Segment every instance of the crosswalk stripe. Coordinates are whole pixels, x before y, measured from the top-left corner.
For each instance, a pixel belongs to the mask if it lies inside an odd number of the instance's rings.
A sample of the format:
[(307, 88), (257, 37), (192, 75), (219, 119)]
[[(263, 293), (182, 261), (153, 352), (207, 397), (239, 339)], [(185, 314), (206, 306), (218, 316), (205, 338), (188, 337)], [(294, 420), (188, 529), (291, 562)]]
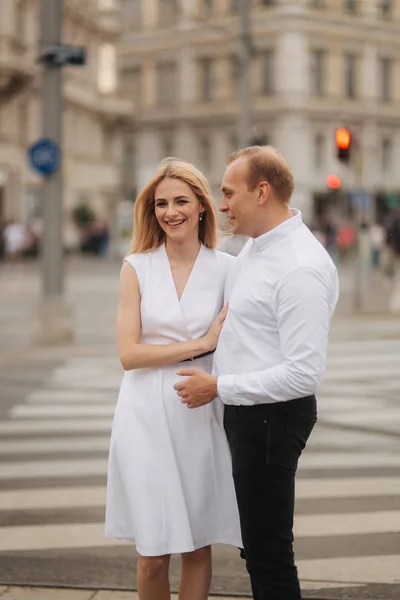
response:
[[(107, 461), (100, 459), (63, 459), (65, 460), (32, 461), (26, 461), (6, 463), (0, 463), (0, 479), (13, 478), (54, 477), (102, 475), (106, 473)], [(344, 470), (359, 467), (371, 468), (376, 467), (400, 467), (400, 454), (377, 453), (349, 453), (343, 452), (335, 454), (331, 452), (307, 452), (302, 457), (300, 463), (300, 469), (323, 469), (327, 470), (340, 468)]]
[(400, 478), (379, 478), (379, 486), (376, 478), (372, 478), (343, 479), (339, 478), (333, 479), (299, 479), (296, 484), (296, 496), (298, 499), (329, 498), (352, 498), (366, 496), (370, 497), (391, 496), (400, 496)]
[(298, 515), (295, 520), (295, 524), (294, 529), (296, 537), (318, 537), (346, 535), (348, 536), (353, 535), (381, 533), (389, 533), (400, 532), (400, 511), (383, 511), (379, 512), (366, 512), (312, 515)]
[[(104, 540), (104, 523), (99, 523), (89, 524), (37, 525), (6, 527), (0, 527), (0, 551), (30, 550), (81, 547), (90, 547), (119, 544), (117, 540)], [(400, 511), (385, 511), (373, 513), (364, 513), (309, 515), (298, 515), (295, 520), (295, 534), (297, 539), (304, 537), (315, 537), (396, 532), (400, 531)]]
[(0, 479), (19, 479), (17, 478), (30, 479), (40, 477), (81, 477), (88, 476), (105, 475), (107, 470), (107, 459), (71, 459), (67, 460), (29, 461), (20, 462), (0, 463)]
[(86, 420), (70, 419), (48, 419), (40, 422), (27, 420), (25, 421), (17, 420), (5, 421), (0, 423), (0, 439), (2, 435), (18, 434), (49, 433), (55, 434), (70, 433), (74, 434), (83, 431), (100, 433), (111, 432), (112, 424), (112, 419), (106, 418), (99, 418), (95, 419), (91, 418)]
[(326, 452), (307, 452), (300, 458), (300, 468), (313, 469), (326, 469), (326, 470), (338, 468), (344, 469), (351, 469), (357, 467), (400, 467), (400, 454), (377, 453), (350, 453), (342, 452), (338, 453)]
[(45, 510), (65, 508), (70, 509), (88, 507), (105, 507), (106, 489), (104, 486), (94, 486), (92, 487), (72, 487), (59, 489), (49, 488), (22, 490), (0, 491), (0, 510), (35, 510), (40, 509)]
[(353, 582), (374, 583), (391, 584), (400, 583), (400, 555), (393, 555), (367, 556), (357, 557), (347, 556), (339, 558), (299, 560), (297, 562), (300, 578), (305, 580), (316, 579), (316, 573), (319, 581), (325, 581), (323, 580), (353, 583)]
[(374, 366), (372, 365), (366, 365), (362, 364), (355, 366), (348, 370), (341, 368), (332, 368), (328, 365), (325, 376), (325, 381), (338, 380), (345, 381), (352, 381), (360, 379), (369, 379), (384, 378), (388, 376), (394, 376), (394, 372), (395, 366), (388, 364)]
[[(339, 367), (345, 369), (350, 369), (354, 368), (354, 365), (359, 365), (360, 363), (364, 365), (385, 365), (392, 367), (398, 365), (400, 360), (400, 352), (391, 352), (390, 354), (370, 355), (365, 355), (361, 357), (358, 355), (344, 355), (341, 353), (329, 357), (328, 366), (329, 364), (328, 370), (330, 370), (334, 367)], [(400, 348), (400, 341), (398, 345)]]
[(106, 402), (115, 404), (116, 396), (109, 392), (104, 393), (100, 391), (93, 392), (88, 390), (84, 392), (80, 390), (54, 390), (44, 389), (29, 393), (27, 399), (27, 403), (31, 404), (54, 403), (66, 403), (70, 404), (81, 403), (102, 403)]
[[(91, 507), (102, 507), (105, 503), (106, 490), (105, 486), (97, 486), (85, 487), (81, 487), (32, 489), (0, 491), (0, 510), (24, 510), (70, 508)], [(380, 478), (378, 487), (375, 478), (349, 479), (299, 479), (296, 485), (296, 496), (297, 500), (320, 499), (329, 499), (368, 497), (400, 496), (400, 480), (392, 478)]]
[(19, 440), (14, 440), (0, 441), (0, 456), (13, 454), (26, 456), (27, 452), (31, 454), (38, 453), (53, 455), (58, 452), (71, 453), (97, 451), (109, 451), (110, 435), (105, 436), (97, 436), (66, 438), (53, 437), (41, 439), (25, 437)]
[(105, 417), (103, 416), (113, 417), (115, 410), (115, 406), (81, 406), (55, 405), (49, 406), (27, 405), (19, 405), (10, 410), (10, 416), (13, 418), (26, 418), (28, 417), (38, 419), (45, 417)]

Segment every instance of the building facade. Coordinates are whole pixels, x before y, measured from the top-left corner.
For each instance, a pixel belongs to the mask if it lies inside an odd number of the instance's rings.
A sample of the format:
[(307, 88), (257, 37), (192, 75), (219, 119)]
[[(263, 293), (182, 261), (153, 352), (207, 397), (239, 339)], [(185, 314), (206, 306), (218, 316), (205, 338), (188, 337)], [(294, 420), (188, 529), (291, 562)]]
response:
[[(78, 0), (64, 0), (62, 43), (86, 46), (87, 61), (84, 67), (63, 67), (63, 160), (65, 244), (75, 246), (77, 233), (72, 221), (72, 209), (78, 205), (89, 205), (97, 216), (112, 223), (121, 194), (122, 129), (132, 116), (132, 104), (118, 96), (115, 61), (115, 46), (120, 33), (119, 4), (114, 0), (87, 0), (83, 3)], [(1, 0), (0, 5), (0, 222), (13, 218), (26, 224), (40, 214), (41, 179), (29, 166), (27, 156), (28, 147), (42, 136), (41, 66), (38, 62), (40, 31), (40, 0)]]
[[(331, 173), (339, 176), (344, 190), (363, 189), (375, 197), (400, 194), (400, 171), (396, 166), (396, 158), (400, 158), (400, 0), (249, 0), (251, 4), (251, 83), (252, 127), (249, 140), (275, 145), (289, 162), (295, 176), (296, 188), (293, 204), (301, 209), (309, 223), (325, 203), (327, 189), (326, 177)], [(237, 148), (238, 86), (238, 0), (123, 0), (123, 34), (119, 54), (121, 84), (124, 95), (134, 101), (134, 126), (125, 140), (125, 187), (133, 196), (151, 174), (158, 160), (167, 155), (174, 155), (196, 163), (209, 178), (217, 197), (227, 154)], [(344, 166), (336, 157), (335, 132), (338, 127), (349, 127), (352, 133), (352, 161)]]

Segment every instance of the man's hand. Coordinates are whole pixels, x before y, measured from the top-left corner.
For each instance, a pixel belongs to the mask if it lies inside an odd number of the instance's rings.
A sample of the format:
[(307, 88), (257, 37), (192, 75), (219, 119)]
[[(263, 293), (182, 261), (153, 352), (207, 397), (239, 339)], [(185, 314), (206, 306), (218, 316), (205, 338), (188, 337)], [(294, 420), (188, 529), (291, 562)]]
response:
[(181, 402), (186, 404), (188, 408), (196, 408), (208, 404), (218, 395), (217, 384), (217, 376), (212, 376), (198, 369), (184, 369), (176, 372), (181, 376), (188, 378), (175, 384), (174, 387), (181, 399)]

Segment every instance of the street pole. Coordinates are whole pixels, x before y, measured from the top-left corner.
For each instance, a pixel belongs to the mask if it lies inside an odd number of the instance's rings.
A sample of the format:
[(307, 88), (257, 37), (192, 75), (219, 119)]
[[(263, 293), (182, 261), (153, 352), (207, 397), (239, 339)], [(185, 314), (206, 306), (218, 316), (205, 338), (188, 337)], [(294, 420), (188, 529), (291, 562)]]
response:
[[(36, 334), (37, 341), (48, 343), (60, 343), (72, 340), (71, 313), (63, 298), (63, 197), (62, 165), (56, 171), (43, 179), (42, 194), (43, 237), (42, 256), (42, 294), (39, 310), (39, 328)], [(43, 130), (44, 137), (53, 140), (62, 150), (62, 74), (60, 66), (43, 62), (42, 100)], [(41, 44), (42, 48), (60, 43), (62, 30), (63, 8), (63, 0), (41, 0)]]
[[(43, 261), (43, 294), (45, 298), (57, 296), (61, 296), (63, 292), (62, 237), (62, 207), (63, 201), (62, 168), (58, 168), (54, 174), (44, 178), (43, 187), (43, 216), (44, 220)], [(62, 73), (60, 67), (44, 63), (43, 68), (42, 97), (43, 131), (44, 137), (52, 139), (62, 148)], [(62, 0), (42, 0), (41, 29), (41, 42), (45, 45), (59, 44), (61, 39), (62, 15)]]
[(238, 147), (243, 148), (249, 145), (250, 141), (252, 121), (251, 116), (251, 37), (250, 10), (250, 0), (239, 0), (238, 6), (239, 10), (239, 34), (238, 45), (239, 79), (238, 94), (239, 98), (238, 107)]
[(370, 218), (370, 199), (368, 198), (364, 188), (363, 163), (363, 149), (360, 138), (356, 139), (357, 145), (355, 170), (357, 190), (356, 213), (357, 246), (356, 269), (354, 280), (354, 313), (360, 313), (363, 311), (366, 295), (368, 291), (369, 262), (370, 256), (369, 232)]

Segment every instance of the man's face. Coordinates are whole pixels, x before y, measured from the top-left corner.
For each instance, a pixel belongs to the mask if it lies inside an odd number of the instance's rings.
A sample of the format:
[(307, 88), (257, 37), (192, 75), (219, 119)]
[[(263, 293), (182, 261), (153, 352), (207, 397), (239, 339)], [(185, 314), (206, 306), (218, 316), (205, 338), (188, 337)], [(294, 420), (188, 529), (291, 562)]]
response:
[(258, 185), (254, 191), (249, 190), (247, 181), (248, 171), (247, 158), (241, 157), (236, 160), (227, 166), (221, 186), (222, 198), (220, 206), (220, 211), (226, 215), (231, 225), (233, 234), (253, 237), (258, 225), (258, 218), (257, 213), (259, 192)]

